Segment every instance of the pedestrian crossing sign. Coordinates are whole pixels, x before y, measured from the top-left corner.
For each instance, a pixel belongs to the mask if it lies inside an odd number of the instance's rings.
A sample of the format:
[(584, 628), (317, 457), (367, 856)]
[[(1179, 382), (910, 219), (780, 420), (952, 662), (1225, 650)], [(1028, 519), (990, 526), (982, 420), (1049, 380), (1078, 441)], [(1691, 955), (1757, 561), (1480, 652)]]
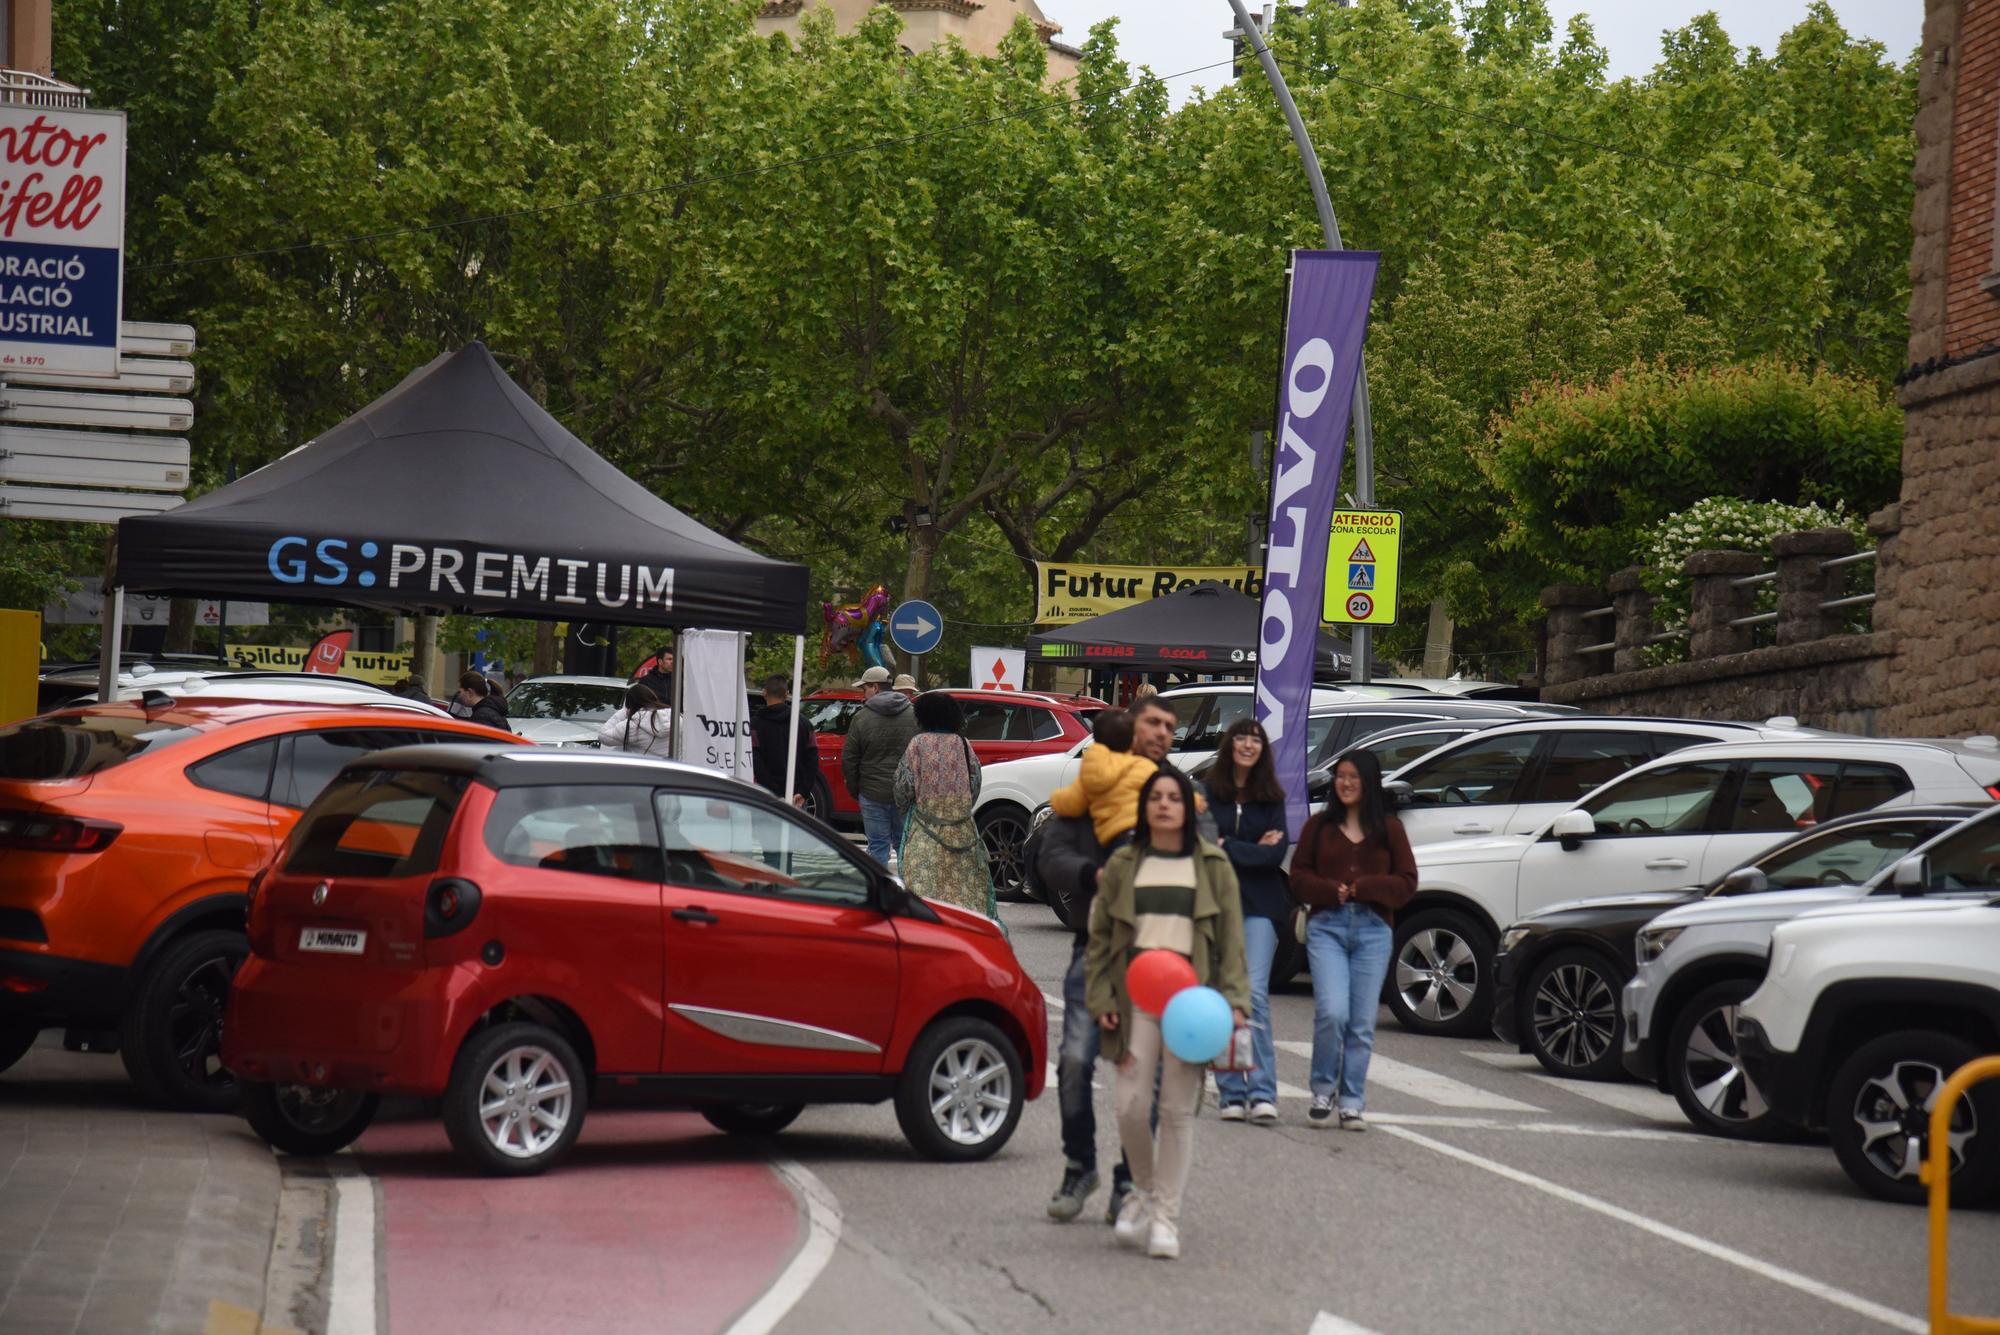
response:
[(1398, 611), (1402, 513), (1394, 511), (1368, 510), (1344, 510), (1334, 512), (1326, 561), (1322, 616), (1323, 623), (1381, 626), (1396, 625)]

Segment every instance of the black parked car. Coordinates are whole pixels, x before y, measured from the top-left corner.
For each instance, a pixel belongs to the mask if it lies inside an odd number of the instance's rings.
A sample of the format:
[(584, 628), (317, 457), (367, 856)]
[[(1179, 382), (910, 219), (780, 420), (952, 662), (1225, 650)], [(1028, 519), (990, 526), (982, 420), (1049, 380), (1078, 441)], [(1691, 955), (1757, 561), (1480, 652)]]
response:
[(1964, 820), (1970, 808), (1962, 805), (1929, 805), (1864, 811), (1825, 822), (1767, 850), (1704, 887), (1577, 901), (1556, 905), (1516, 922), (1502, 934), (1494, 971), (1496, 988), (1492, 1027), (1497, 1038), (1533, 1055), (1550, 1073), (1571, 1078), (1604, 1080), (1623, 1077), (1621, 992), (1636, 970), (1634, 943), (1639, 930), (1662, 912), (1700, 898), (1802, 888), (1820, 883), (1803, 869), (1819, 865), (1835, 843), (1864, 845), (1888, 832), (1907, 831), (1920, 841)]

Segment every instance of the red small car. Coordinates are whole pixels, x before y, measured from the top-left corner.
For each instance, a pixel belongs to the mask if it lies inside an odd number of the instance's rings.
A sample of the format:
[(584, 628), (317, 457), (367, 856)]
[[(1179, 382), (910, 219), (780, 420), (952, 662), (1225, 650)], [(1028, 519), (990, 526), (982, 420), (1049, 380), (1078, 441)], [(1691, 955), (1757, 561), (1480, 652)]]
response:
[(459, 1153), (489, 1173), (543, 1171), (573, 1144), (593, 1096), (695, 1108), (724, 1132), (770, 1134), (788, 1125), (808, 1103), (893, 1102), (905, 1136), (926, 1157), (969, 1162), (997, 1152), (1045, 1081), (1045, 1002), (994, 921), (915, 897), (830, 829), (755, 788), (694, 768), (644, 757), (483, 746), (434, 746), (383, 751), (350, 764), (308, 811), (251, 897), (250, 956), (235, 979), (224, 1029), (224, 1059), (245, 1083), (244, 1113), (263, 1138), (290, 1154), (330, 1154), (362, 1134), (383, 1093), (442, 1099), (445, 1127)]
[[(982, 765), (1040, 755), (1064, 753), (1089, 733), (1092, 717), (1106, 705), (1093, 697), (953, 688), (945, 690), (961, 703), (966, 717), (965, 735)], [(848, 727), (863, 698), (858, 690), (823, 690), (807, 696), (805, 719), (815, 730), (822, 774), (830, 797), (832, 818), (853, 823), (860, 822), (859, 802), (846, 786), (840, 759)]]

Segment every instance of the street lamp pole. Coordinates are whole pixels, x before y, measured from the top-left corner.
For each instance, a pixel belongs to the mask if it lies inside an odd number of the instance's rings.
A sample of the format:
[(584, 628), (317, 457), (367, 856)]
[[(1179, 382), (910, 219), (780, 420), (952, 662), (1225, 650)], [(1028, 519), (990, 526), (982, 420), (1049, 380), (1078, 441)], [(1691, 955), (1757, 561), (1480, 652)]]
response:
[[(1248, 38), (1289, 126), (1304, 167), (1328, 248), (1345, 249), (1316, 151), (1287, 84), (1258, 22), (1251, 16), (1244, 0), (1230, 0), (1240, 33)], [(1359, 369), (1353, 411), (1355, 471), (1355, 500), (1362, 509), (1375, 505), (1372, 420), (1365, 364)], [(1354, 625), (1351, 629), (1351, 680), (1364, 683), (1370, 680), (1372, 628)]]

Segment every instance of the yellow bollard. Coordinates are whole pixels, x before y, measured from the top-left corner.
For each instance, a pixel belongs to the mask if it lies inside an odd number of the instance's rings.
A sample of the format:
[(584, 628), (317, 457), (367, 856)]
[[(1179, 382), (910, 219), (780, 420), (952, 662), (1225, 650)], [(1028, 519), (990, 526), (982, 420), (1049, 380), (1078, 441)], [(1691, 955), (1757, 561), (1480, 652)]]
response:
[(2000, 1078), (2000, 1055), (1975, 1059), (1952, 1074), (1937, 1091), (1930, 1118), (1928, 1155), (1920, 1171), (1929, 1189), (1930, 1275), (1929, 1311), (1932, 1335), (2000, 1335), (2000, 1319), (1955, 1315), (1948, 1311), (1948, 1238), (1950, 1170), (1947, 1137), (1953, 1107), (1971, 1086), (1987, 1079)]
[(41, 653), (42, 618), (38, 611), (0, 609), (0, 725), (36, 715)]

